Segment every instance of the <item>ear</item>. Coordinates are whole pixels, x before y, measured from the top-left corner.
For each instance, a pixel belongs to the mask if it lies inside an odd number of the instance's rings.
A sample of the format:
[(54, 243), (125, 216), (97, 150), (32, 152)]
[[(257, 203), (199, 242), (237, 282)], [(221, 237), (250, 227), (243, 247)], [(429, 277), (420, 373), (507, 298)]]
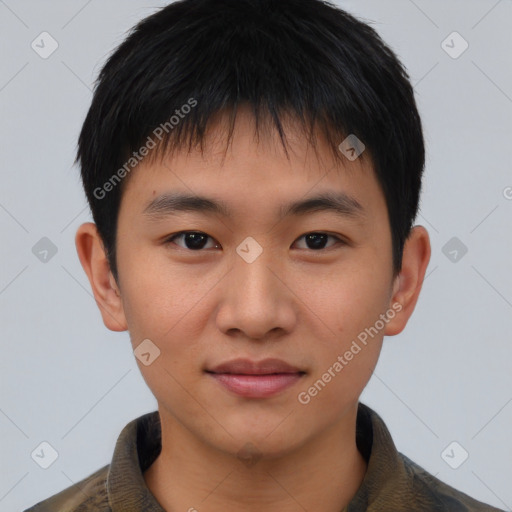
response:
[(104, 324), (109, 329), (113, 331), (123, 331), (127, 330), (127, 325), (124, 313), (120, 290), (114, 278), (109, 265), (101, 238), (94, 223), (89, 222), (81, 225), (78, 229), (75, 238), (75, 243), (78, 255), (83, 268), (89, 280), (97, 304), (100, 310)]
[(409, 236), (405, 242), (403, 254), (402, 267), (399, 274), (395, 279), (393, 286), (393, 293), (390, 305), (397, 313), (386, 325), (384, 334), (392, 336), (400, 333), (405, 327), (415, 308), (422, 286), (425, 274), (431, 255), (431, 248), (429, 236), (427, 230), (422, 226), (414, 226), (411, 231)]

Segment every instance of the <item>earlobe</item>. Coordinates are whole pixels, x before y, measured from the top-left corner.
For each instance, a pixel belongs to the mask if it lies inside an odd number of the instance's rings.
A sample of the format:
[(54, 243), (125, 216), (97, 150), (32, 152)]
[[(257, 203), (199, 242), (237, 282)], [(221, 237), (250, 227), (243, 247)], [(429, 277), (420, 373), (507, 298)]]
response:
[(90, 282), (94, 297), (101, 313), (103, 321), (106, 327), (113, 331), (123, 331), (127, 330), (127, 326), (120, 291), (111, 271), (101, 238), (94, 223), (89, 222), (81, 225), (78, 229), (75, 238), (75, 243), (78, 255), (83, 268)]
[(395, 279), (393, 286), (393, 294), (389, 305), (394, 305), (393, 309), (398, 310), (395, 304), (402, 305), (399, 311), (387, 324), (384, 334), (390, 336), (398, 334), (404, 329), (415, 308), (422, 286), (427, 267), (430, 260), (431, 252), (430, 240), (427, 230), (422, 226), (414, 226), (405, 244), (403, 253), (402, 266), (400, 273)]

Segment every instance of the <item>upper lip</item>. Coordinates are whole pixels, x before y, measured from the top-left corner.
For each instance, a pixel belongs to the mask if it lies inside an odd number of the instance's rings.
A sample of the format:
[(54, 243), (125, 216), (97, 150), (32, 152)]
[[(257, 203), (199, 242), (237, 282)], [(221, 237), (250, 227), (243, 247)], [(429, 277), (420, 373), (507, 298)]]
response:
[(273, 358), (270, 358), (259, 361), (252, 361), (248, 359), (244, 359), (240, 358), (225, 362), (207, 370), (209, 373), (215, 373), (257, 375), (263, 375), (281, 373), (305, 373), (298, 368), (285, 362), (285, 361)]

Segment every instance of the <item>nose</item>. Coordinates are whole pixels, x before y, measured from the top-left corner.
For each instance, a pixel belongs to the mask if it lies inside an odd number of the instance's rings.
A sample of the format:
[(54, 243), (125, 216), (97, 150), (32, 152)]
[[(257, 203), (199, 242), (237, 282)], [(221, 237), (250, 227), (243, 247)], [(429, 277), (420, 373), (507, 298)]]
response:
[(248, 263), (241, 258), (236, 256), (232, 270), (224, 281), (216, 319), (218, 328), (225, 334), (253, 340), (266, 340), (280, 337), (293, 330), (297, 321), (298, 306), (293, 291), (293, 286), (282, 265), (278, 264), (263, 252), (253, 263)]

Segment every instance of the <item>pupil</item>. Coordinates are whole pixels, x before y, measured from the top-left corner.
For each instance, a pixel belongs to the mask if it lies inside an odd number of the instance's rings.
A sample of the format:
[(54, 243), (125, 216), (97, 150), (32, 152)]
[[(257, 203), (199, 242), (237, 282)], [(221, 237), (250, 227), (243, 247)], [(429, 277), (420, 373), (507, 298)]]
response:
[(188, 248), (191, 249), (200, 249), (205, 245), (206, 237), (204, 234), (198, 233), (187, 233), (185, 236), (185, 242)]
[[(323, 248), (327, 239), (327, 235), (325, 234), (317, 233), (314, 233), (306, 235), (306, 244), (307, 242), (309, 248), (314, 248), (316, 249)], [(310, 246), (310, 242), (312, 242), (312, 247)]]

